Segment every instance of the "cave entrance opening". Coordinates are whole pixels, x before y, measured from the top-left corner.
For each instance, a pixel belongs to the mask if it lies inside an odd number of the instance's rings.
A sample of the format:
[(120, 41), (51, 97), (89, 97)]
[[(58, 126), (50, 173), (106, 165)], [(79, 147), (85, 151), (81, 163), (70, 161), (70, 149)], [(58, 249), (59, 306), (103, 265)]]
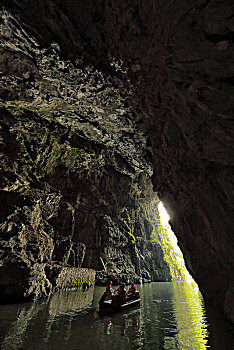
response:
[(195, 283), (195, 282), (186, 267), (183, 255), (178, 245), (178, 241), (176, 236), (172, 230), (169, 223), (170, 217), (161, 201), (158, 205), (158, 209), (160, 220), (160, 225), (159, 229), (160, 239), (161, 246), (164, 252), (164, 258), (169, 265), (172, 278), (172, 280), (181, 280)]

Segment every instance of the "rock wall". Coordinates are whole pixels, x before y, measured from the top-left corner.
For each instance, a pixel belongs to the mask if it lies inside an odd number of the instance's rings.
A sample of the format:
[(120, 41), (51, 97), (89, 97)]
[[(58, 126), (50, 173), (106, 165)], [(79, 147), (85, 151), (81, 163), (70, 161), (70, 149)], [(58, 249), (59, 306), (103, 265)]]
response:
[[(59, 45), (53, 43), (48, 49), (41, 49), (36, 39), (30, 36), (14, 16), (4, 9), (2, 13), (1, 65), (2, 69), (1, 86), (2, 99), (0, 103), (1, 126), (1, 245), (2, 249), (1, 262), (1, 287), (3, 300), (12, 300), (24, 294), (40, 296), (44, 293), (48, 294), (55, 288), (70, 285), (68, 280), (59, 271), (66, 266), (77, 268), (89, 268), (97, 270), (97, 280), (99, 284), (106, 283), (106, 278), (112, 278), (114, 282), (134, 280), (140, 282), (171, 280), (169, 266), (164, 260), (164, 254), (159, 244), (152, 242), (151, 237), (152, 229), (147, 222), (158, 200), (151, 183), (150, 148), (147, 144), (147, 135), (142, 125), (142, 118), (129, 104), (129, 93), (118, 78), (105, 75), (90, 66), (84, 67), (80, 59), (75, 62), (65, 61), (61, 58)], [(24, 275), (14, 280), (20, 269)], [(43, 285), (37, 284), (33, 281), (43, 281)], [(14, 271), (10, 280), (7, 275)], [(71, 279), (74, 270), (70, 268)]]
[[(49, 123), (36, 115), (25, 114), (14, 109), (10, 112), (2, 106), (1, 115), (1, 127), (4, 144), (2, 148), (1, 205), (1, 282), (3, 294), (8, 294), (8, 286), (23, 283), (24, 293), (33, 280), (46, 281), (47, 292), (51, 292), (50, 275), (56, 265), (93, 268), (100, 271), (97, 281), (104, 284), (110, 276), (115, 282), (133, 279), (137, 281), (166, 280), (171, 280), (168, 264), (163, 260), (163, 252), (158, 244), (151, 242), (152, 229), (147, 223), (147, 218), (150, 214), (150, 204), (156, 202), (150, 181), (141, 172), (139, 176), (124, 168), (123, 159), (117, 154), (112, 153), (111, 159), (101, 146), (94, 145), (73, 134), (61, 143), (61, 133), (56, 126), (52, 129)], [(14, 280), (19, 269), (27, 272), (22, 281), (20, 275)], [(11, 273), (11, 282), (7, 276)]]

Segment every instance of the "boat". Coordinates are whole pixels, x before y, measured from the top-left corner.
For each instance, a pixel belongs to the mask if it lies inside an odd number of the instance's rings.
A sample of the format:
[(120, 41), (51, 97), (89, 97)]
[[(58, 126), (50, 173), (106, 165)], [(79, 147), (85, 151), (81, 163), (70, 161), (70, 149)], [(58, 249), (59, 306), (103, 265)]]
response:
[(133, 307), (140, 304), (140, 297), (139, 293), (135, 293), (137, 294), (128, 298), (122, 298), (114, 297), (114, 298), (110, 300), (106, 300), (106, 301), (101, 298), (99, 302), (99, 311), (104, 312), (112, 313), (116, 312), (120, 312)]

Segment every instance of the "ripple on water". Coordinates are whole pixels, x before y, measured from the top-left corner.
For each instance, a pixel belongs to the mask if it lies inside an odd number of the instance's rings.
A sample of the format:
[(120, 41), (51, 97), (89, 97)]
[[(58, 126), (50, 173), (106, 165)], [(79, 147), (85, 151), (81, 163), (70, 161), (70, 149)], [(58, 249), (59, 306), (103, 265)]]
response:
[(154, 283), (138, 287), (141, 295), (141, 305), (125, 312), (101, 318), (97, 312), (98, 301), (104, 289), (100, 287), (86, 291), (56, 292), (51, 298), (34, 303), (16, 305), (12, 307), (0, 306), (0, 315), (4, 315), (1, 319), (1, 330), (0, 334), (1, 350), (55, 349), (60, 350), (67, 349), (86, 350), (90, 348), (97, 350), (113, 349), (136, 350), (188, 349), (197, 350), (206, 349), (207, 328), (203, 305), (198, 290), (190, 287), (187, 283)]

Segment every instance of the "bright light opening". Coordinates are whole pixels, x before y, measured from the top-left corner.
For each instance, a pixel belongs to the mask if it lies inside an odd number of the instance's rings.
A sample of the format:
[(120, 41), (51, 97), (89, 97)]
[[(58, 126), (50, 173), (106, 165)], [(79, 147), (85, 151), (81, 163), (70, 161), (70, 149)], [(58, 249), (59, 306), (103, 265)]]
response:
[[(183, 255), (177, 243), (178, 243), (177, 238), (174, 233), (171, 229), (169, 222), (170, 218), (162, 202), (160, 202), (158, 206), (158, 209), (162, 228), (167, 240), (173, 248), (173, 252), (172, 255), (174, 260), (176, 260), (176, 264), (181, 271), (184, 276), (184, 280), (191, 282), (195, 282), (191, 276), (187, 270), (185, 264), (184, 260)], [(170, 261), (169, 264), (170, 266)]]

